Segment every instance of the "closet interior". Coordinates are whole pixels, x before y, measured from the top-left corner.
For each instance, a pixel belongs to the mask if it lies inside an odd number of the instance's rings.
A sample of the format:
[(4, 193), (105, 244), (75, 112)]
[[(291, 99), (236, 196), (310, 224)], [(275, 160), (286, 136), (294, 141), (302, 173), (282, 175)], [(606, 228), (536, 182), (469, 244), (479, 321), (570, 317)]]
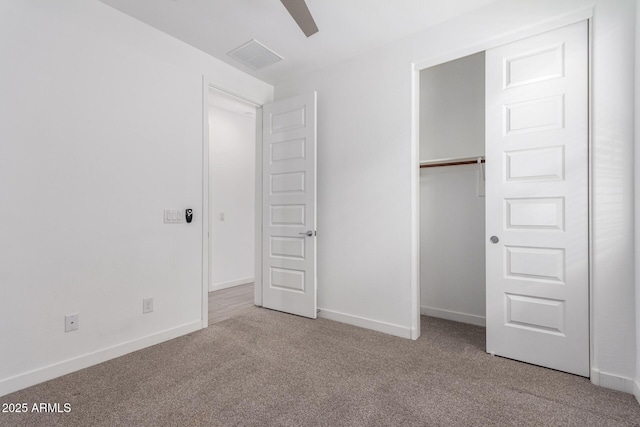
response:
[(421, 258), (420, 296), (421, 314), (462, 322), (485, 326), (485, 206), (484, 189), (485, 115), (485, 54), (482, 52), (425, 69), (420, 72), (420, 122), (419, 127), (420, 149), (420, 238)]

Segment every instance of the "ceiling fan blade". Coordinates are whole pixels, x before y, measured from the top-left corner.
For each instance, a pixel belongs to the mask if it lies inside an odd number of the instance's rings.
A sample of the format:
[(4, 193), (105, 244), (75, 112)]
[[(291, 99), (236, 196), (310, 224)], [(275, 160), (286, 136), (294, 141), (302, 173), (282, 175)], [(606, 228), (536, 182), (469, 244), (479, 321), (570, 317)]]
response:
[(307, 37), (312, 35), (319, 31), (317, 26), (304, 0), (281, 0), (282, 3)]

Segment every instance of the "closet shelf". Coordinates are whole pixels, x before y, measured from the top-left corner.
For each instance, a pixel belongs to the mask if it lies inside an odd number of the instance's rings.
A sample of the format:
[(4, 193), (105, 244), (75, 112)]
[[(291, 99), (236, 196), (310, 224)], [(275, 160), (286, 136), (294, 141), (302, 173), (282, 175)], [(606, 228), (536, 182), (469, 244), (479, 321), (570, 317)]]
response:
[(481, 163), (485, 163), (485, 159), (483, 155), (478, 157), (453, 158), (445, 159), (440, 159), (420, 162), (420, 168), (438, 167), (445, 166), (465, 165), (470, 164), (477, 164), (479, 159)]

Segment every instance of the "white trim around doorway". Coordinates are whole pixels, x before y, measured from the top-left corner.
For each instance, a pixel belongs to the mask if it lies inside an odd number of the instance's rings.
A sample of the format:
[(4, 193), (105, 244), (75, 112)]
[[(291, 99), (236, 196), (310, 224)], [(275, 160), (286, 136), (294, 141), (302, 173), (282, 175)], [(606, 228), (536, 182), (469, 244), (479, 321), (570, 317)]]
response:
[[(261, 104), (251, 99), (229, 90), (216, 84), (205, 76), (203, 76), (203, 102), (202, 106), (203, 134), (203, 163), (202, 168), (203, 174), (202, 214), (202, 292), (201, 315), (201, 328), (208, 328), (208, 294), (212, 286), (211, 265), (211, 251), (212, 245), (211, 236), (212, 222), (210, 206), (211, 201), (209, 196), (210, 188), (209, 182), (210, 178), (209, 149), (209, 112), (210, 98), (209, 91), (212, 89), (235, 98), (239, 101), (256, 107), (256, 151), (261, 150), (261, 133), (262, 129)], [(255, 278), (255, 304), (260, 306), (262, 292), (260, 275), (256, 273)], [(261, 205), (256, 202), (256, 227), (261, 226)], [(256, 182), (261, 184), (261, 165), (256, 164)], [(261, 200), (261, 186), (256, 186), (256, 200)], [(260, 242), (256, 241), (256, 260), (262, 257), (258, 255), (261, 247)], [(261, 237), (261, 233), (256, 229), (256, 235)], [(260, 296), (258, 305), (258, 294)]]

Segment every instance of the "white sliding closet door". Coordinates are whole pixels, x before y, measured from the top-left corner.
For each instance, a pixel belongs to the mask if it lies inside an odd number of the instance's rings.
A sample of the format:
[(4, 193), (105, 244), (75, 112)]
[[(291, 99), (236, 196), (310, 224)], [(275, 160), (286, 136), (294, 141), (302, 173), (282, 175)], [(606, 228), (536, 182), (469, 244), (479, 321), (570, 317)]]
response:
[(487, 333), (487, 351), (494, 354), (589, 377), (588, 183), (588, 27), (585, 21), (486, 51), (486, 191)]

